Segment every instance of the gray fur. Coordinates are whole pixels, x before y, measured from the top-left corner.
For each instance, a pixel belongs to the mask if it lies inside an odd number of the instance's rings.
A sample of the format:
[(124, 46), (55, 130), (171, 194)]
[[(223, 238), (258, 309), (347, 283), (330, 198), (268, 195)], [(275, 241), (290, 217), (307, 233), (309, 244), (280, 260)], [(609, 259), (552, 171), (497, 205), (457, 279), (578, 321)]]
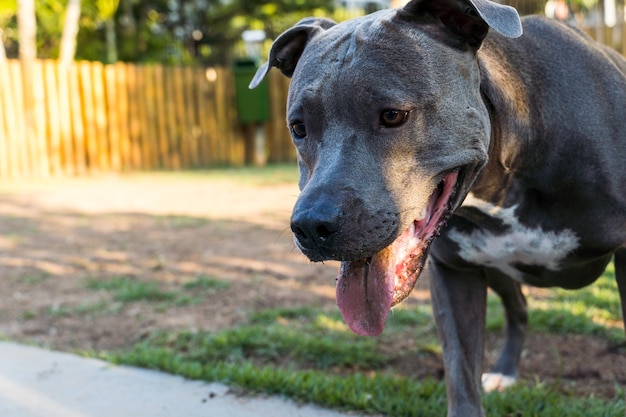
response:
[[(291, 219), (298, 247), (313, 261), (335, 259), (347, 262), (369, 258), (389, 245), (420, 216), (445, 174), (458, 169), (460, 179), (451, 206), (452, 215), (430, 247), (429, 264), (434, 311), (444, 351), (449, 416), (476, 417), (483, 415), (480, 385), (487, 285), (501, 295), (507, 316), (507, 340), (500, 359), (493, 372), (512, 380), (516, 375), (528, 314), (519, 281), (538, 286), (583, 287), (596, 279), (614, 254), (623, 312), (626, 301), (626, 60), (578, 31), (557, 22), (538, 17), (519, 18), (512, 8), (485, 0), (414, 0), (401, 10), (383, 11), (336, 25), (327, 20), (305, 19), (275, 40), (268, 64), (260, 69), (250, 86), (257, 85), (273, 65), (292, 78), (287, 107), (288, 126), (306, 127), (305, 137), (294, 136), (300, 168), (300, 194)], [(516, 281), (490, 264), (489, 253), (471, 256), (460, 250), (463, 236), (504, 236), (512, 232), (511, 223), (527, 234), (535, 232), (544, 240), (552, 236), (570, 236), (568, 249), (559, 254), (559, 264), (513, 263)], [(379, 120), (385, 109), (409, 110), (406, 122), (395, 128), (382, 127)], [(510, 225), (469, 201), (484, 202), (483, 206), (500, 208), (513, 218)], [(462, 202), (471, 191), (472, 199)]]

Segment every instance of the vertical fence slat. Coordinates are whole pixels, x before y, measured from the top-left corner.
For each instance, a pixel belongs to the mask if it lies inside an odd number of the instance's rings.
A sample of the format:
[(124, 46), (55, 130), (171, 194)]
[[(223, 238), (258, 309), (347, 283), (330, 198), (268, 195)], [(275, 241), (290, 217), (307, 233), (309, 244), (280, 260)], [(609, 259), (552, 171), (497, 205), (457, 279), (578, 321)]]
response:
[(230, 149), (232, 145), (228, 131), (230, 129), (229, 122), (229, 108), (219, 103), (228, 103), (227, 98), (229, 95), (227, 90), (230, 86), (231, 79), (227, 75), (227, 71), (221, 68), (217, 70), (217, 82), (215, 91), (216, 117), (216, 124), (217, 128), (220, 133), (220, 137), (218, 141), (218, 146), (216, 154), (216, 163), (227, 164), (230, 159)]
[(177, 87), (176, 81), (179, 76), (179, 67), (164, 68), (164, 77), (163, 77), (165, 97), (164, 102), (165, 119), (167, 127), (166, 133), (167, 137), (165, 138), (168, 146), (168, 152), (170, 156), (170, 169), (179, 169), (188, 165), (185, 157), (186, 141), (182, 133), (185, 124), (178, 118), (179, 112), (178, 107), (182, 105), (178, 102)]
[(105, 123), (108, 138), (109, 162), (111, 171), (119, 172), (121, 168), (121, 154), (120, 143), (119, 118), (124, 116), (120, 113), (119, 100), (117, 93), (116, 82), (117, 67), (110, 65), (104, 67), (104, 91), (106, 99), (106, 110), (104, 110), (107, 119)]
[(219, 117), (218, 113), (210, 113), (206, 96), (206, 87), (204, 83), (205, 76), (203, 71), (197, 68), (189, 68), (187, 83), (187, 87), (189, 90), (189, 96), (190, 104), (195, 111), (189, 115), (190, 119), (189, 122), (192, 127), (194, 139), (198, 160), (199, 166), (207, 166), (219, 160), (216, 157), (220, 151), (211, 147), (212, 143), (207, 133), (206, 126), (206, 119), (209, 117)]
[(48, 145), (46, 136), (47, 132), (46, 126), (48, 122), (46, 112), (46, 84), (44, 80), (44, 65), (43, 61), (36, 61), (33, 67), (34, 71), (33, 82), (33, 113), (34, 119), (32, 120), (33, 126), (33, 151), (32, 156), (35, 166), (37, 166), (37, 176), (41, 178), (50, 176), (50, 161), (48, 151)]
[(56, 63), (50, 63), (57, 69), (58, 97), (58, 112), (59, 134), (60, 159), (61, 171), (66, 174), (72, 175), (76, 174), (74, 149), (72, 141), (72, 129), (71, 106), (69, 78), (70, 74), (70, 68), (61, 66)]
[(27, 105), (25, 101), (29, 99), (26, 96), (24, 86), (26, 83), (23, 79), (31, 76), (24, 73), (20, 62), (16, 61), (15, 65), (11, 68), (13, 79), (20, 84), (16, 84), (14, 89), (15, 97), (16, 110), (20, 117), (21, 130), (20, 135), (22, 139), (18, 143), (18, 148), (20, 155), (20, 165), (21, 175), (26, 176), (35, 176), (37, 173), (37, 167), (34, 163), (32, 156), (33, 140), (33, 125), (31, 111), (26, 109)]
[[(185, 117), (186, 130), (189, 134), (190, 145), (189, 150), (191, 163), (193, 167), (207, 166), (210, 162), (210, 152), (204, 150), (206, 145), (206, 141), (203, 134), (201, 122), (206, 115), (202, 111), (203, 100), (197, 100), (196, 95), (202, 96), (201, 88), (196, 88), (197, 84), (197, 71), (188, 67), (183, 71), (183, 81), (184, 101), (186, 109), (195, 109), (191, 112), (186, 112)], [(207, 117), (215, 117), (215, 115), (210, 115)]]
[[(9, 146), (11, 142), (9, 139), (8, 129), (5, 125), (4, 115), (3, 112), (0, 112), (0, 179), (5, 178), (10, 178), (10, 167)], [(0, 91), (0, 108), (2, 108), (2, 104), (3, 94), (1, 90)], [(0, 79), (0, 89), (3, 82)], [(0, 73), (0, 77), (2, 77), (2, 73)]]
[[(244, 164), (246, 155), (245, 148), (245, 134), (237, 120), (237, 115), (234, 106), (230, 105), (226, 106), (222, 106), (226, 108), (226, 128), (231, 139), (227, 141), (230, 145), (228, 163), (230, 165), (240, 166)], [(224, 98), (226, 100), (222, 103), (233, 103), (235, 99), (234, 79), (232, 71), (225, 71), (224, 74), (225, 77), (224, 82), (227, 87), (225, 90), (226, 94)]]
[(85, 124), (84, 109), (81, 92), (82, 88), (80, 78), (81, 70), (81, 66), (75, 64), (70, 66), (68, 78), (69, 98), (70, 112), (67, 113), (71, 120), (72, 134), (72, 139), (71, 144), (73, 151), (70, 163), (74, 165), (73, 171), (78, 175), (84, 175), (88, 172), (87, 160), (87, 156)]
[[(5, 121), (6, 111), (0, 111), (0, 179), (5, 178), (11, 178), (10, 171), (10, 167), (11, 161), (9, 148), (12, 142), (12, 136), (10, 133), (10, 129), (8, 125), (8, 121)], [(6, 86), (9, 85), (10, 81), (7, 74), (8, 67), (0, 62), (0, 110), (7, 108), (6, 100), (9, 96), (9, 90), (5, 91)]]
[(13, 101), (13, 106), (16, 123), (16, 135), (14, 143), (14, 147), (16, 154), (16, 173), (20, 176), (32, 176), (33, 172), (31, 168), (28, 150), (28, 143), (26, 129), (26, 114), (22, 109), (24, 108), (23, 97), (23, 91), (21, 87), (23, 85), (21, 67), (18, 61), (9, 62), (9, 67), (11, 75), (13, 87), (12, 92), (14, 96)]
[(115, 92), (117, 101), (113, 104), (116, 106), (119, 115), (117, 129), (119, 137), (120, 170), (126, 170), (132, 168), (131, 155), (130, 131), (129, 127), (130, 121), (130, 114), (127, 84), (128, 86), (127, 71), (127, 66), (123, 63), (117, 63), (115, 66)]
[(163, 66), (159, 65), (152, 66), (153, 74), (154, 101), (155, 107), (154, 120), (153, 122), (156, 127), (156, 134), (155, 138), (157, 142), (157, 148), (159, 151), (160, 168), (171, 169), (172, 167), (172, 162), (169, 150), (167, 120), (168, 118), (166, 114), (165, 97), (164, 89), (165, 85), (163, 75)]
[(156, 133), (155, 101), (154, 68), (153, 64), (146, 66), (141, 66), (142, 77), (140, 81), (143, 86), (143, 98), (144, 118), (142, 126), (144, 139), (143, 144), (145, 169), (156, 169), (160, 167), (159, 156), (159, 146)]
[(95, 121), (96, 115), (96, 111), (94, 107), (93, 91), (92, 68), (91, 64), (87, 62), (81, 62), (79, 65), (80, 79), (80, 91), (83, 113), (85, 141), (84, 139), (85, 146), (86, 164), (88, 171), (95, 172), (98, 168), (97, 130)]
[(0, 174), (3, 178), (10, 179), (18, 176), (19, 170), (17, 166), (18, 160), (17, 142), (19, 125), (15, 110), (15, 94), (13, 91), (14, 85), (21, 85), (15, 82), (11, 75), (11, 62), (7, 62), (7, 65), (0, 65), (0, 108), (2, 110), (3, 130), (0, 130), (0, 134), (4, 135), (5, 141), (3, 139), (4, 159), (0, 161), (2, 165)]
[(181, 168), (197, 168), (193, 153), (195, 139), (193, 134), (193, 130), (191, 125), (186, 118), (185, 95), (185, 74), (186, 68), (182, 67), (177, 67), (175, 73), (174, 82), (173, 86), (174, 90), (174, 98), (176, 118), (179, 127), (181, 148)]
[(172, 69), (172, 78), (170, 86), (171, 91), (172, 116), (176, 124), (175, 132), (176, 136), (175, 140), (178, 147), (178, 157), (180, 165), (179, 168), (195, 168), (194, 158), (190, 149), (194, 146), (193, 142), (191, 118), (194, 116), (188, 113), (189, 109), (187, 84), (186, 77), (186, 71), (190, 68), (179, 66)]
[[(42, 62), (43, 66), (44, 84), (44, 97), (46, 106), (46, 121), (44, 127), (46, 129), (43, 133), (47, 136), (47, 151), (50, 165), (49, 169), (51, 174), (58, 174), (62, 172), (61, 126), (61, 115), (59, 111), (59, 96), (57, 72), (57, 64), (53, 61), (47, 60)], [(44, 137), (44, 143), (46, 142)]]
[(154, 147), (151, 142), (154, 136), (150, 130), (150, 115), (151, 117), (150, 107), (154, 104), (150, 102), (151, 98), (148, 90), (150, 82), (148, 78), (149, 74), (149, 70), (147, 66), (139, 65), (136, 68), (137, 93), (136, 97), (139, 113), (141, 133), (141, 152), (142, 156), (140, 169), (153, 169), (157, 167), (154, 161)]
[(104, 82), (104, 67), (102, 63), (96, 62), (92, 62), (92, 78), (93, 100), (95, 131), (96, 136), (95, 138), (97, 157), (97, 165), (99, 171), (108, 171), (110, 167), (110, 150), (107, 132), (107, 123), (106, 102)]
[(139, 71), (137, 65), (129, 64), (127, 68), (127, 89), (129, 108), (129, 138), (131, 163), (130, 166), (131, 169), (141, 169), (143, 166), (142, 162), (143, 158), (143, 153), (141, 131), (141, 105), (142, 101), (139, 95), (140, 87), (137, 79)]
[(208, 163), (224, 163), (222, 157), (222, 148), (221, 143), (223, 140), (219, 128), (218, 115), (218, 108), (222, 106), (217, 100), (217, 89), (218, 79), (220, 75), (216, 68), (211, 68), (209, 74), (203, 70), (202, 77), (203, 81), (202, 86), (202, 107), (205, 113), (203, 119), (204, 139), (208, 148), (211, 159)]
[(270, 94), (270, 120), (267, 126), (267, 132), (270, 162), (278, 162), (288, 160), (293, 158), (293, 146), (291, 142), (291, 138), (286, 127), (285, 117), (286, 107), (286, 99), (289, 83), (289, 79), (283, 76), (278, 72), (274, 71), (270, 75), (268, 82), (270, 83), (268, 90)]

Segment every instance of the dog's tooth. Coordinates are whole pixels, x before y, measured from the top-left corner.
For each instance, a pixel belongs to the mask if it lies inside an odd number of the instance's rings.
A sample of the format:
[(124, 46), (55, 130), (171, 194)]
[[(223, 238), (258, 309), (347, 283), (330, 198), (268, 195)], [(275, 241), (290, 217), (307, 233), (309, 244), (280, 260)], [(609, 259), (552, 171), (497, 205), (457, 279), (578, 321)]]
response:
[(420, 216), (418, 220), (423, 220), (426, 216), (427, 215), (428, 207), (426, 206), (424, 206), (421, 211)]

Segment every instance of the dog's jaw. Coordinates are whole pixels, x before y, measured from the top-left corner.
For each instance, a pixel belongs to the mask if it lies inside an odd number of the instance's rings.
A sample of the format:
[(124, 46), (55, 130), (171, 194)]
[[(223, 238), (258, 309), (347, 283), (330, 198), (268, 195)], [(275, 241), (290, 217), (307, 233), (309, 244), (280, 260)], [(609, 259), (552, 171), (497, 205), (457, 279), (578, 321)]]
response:
[(390, 245), (369, 258), (342, 263), (337, 283), (336, 293), (337, 303), (345, 322), (353, 332), (361, 335), (376, 336), (383, 331), (385, 320), (390, 308), (404, 300), (412, 291), (420, 274), (431, 242), (445, 223), (450, 213), (459, 175), (458, 170), (447, 174), (431, 195), (423, 217), (412, 222), (406, 230)]

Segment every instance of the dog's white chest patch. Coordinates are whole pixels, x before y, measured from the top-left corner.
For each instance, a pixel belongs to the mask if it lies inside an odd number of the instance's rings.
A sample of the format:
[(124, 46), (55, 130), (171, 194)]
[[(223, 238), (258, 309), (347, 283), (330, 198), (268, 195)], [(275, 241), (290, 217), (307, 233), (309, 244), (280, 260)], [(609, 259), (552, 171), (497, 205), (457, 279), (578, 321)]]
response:
[(523, 274), (516, 268), (517, 264), (542, 266), (551, 270), (558, 270), (561, 261), (572, 251), (578, 247), (578, 239), (574, 232), (568, 229), (559, 232), (545, 231), (539, 227), (531, 228), (523, 225), (515, 215), (516, 206), (505, 208), (500, 207), (479, 199), (470, 193), (462, 205), (476, 208), (488, 215), (501, 221), (507, 230), (497, 234), (482, 230), (476, 230), (469, 233), (463, 233), (453, 228), (447, 235), (459, 245), (460, 249), (459, 255), (466, 261), (495, 268), (515, 279), (523, 281)]

